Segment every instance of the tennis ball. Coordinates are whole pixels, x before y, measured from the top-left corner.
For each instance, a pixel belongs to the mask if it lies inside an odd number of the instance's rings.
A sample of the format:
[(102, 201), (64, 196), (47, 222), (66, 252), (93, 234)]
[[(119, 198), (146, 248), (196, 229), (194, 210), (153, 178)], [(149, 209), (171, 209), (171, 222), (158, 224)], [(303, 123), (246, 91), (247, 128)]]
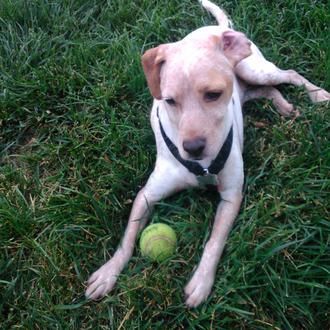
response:
[(143, 255), (148, 257), (154, 261), (162, 261), (168, 258), (174, 253), (176, 246), (177, 239), (174, 230), (169, 226), (165, 224), (159, 223), (158, 223), (147, 226), (141, 235), (140, 242), (140, 249)]

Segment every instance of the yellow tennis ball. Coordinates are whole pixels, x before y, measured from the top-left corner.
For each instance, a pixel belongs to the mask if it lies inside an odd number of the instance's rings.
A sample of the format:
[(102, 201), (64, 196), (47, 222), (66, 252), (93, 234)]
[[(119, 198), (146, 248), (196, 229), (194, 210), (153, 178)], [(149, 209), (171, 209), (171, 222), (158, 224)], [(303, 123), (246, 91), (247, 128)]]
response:
[(162, 261), (166, 259), (171, 256), (174, 252), (176, 247), (177, 240), (176, 235), (173, 229), (169, 226), (165, 224), (159, 223), (148, 225), (142, 233), (140, 240), (140, 249), (143, 256), (146, 256), (155, 261)]

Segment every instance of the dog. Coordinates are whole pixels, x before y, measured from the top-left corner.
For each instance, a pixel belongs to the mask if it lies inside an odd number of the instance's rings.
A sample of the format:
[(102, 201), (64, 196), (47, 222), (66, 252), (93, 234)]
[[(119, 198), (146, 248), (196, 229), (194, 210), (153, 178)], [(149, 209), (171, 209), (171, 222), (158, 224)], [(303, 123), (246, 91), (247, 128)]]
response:
[(142, 230), (155, 203), (183, 189), (209, 184), (215, 185), (221, 197), (216, 213), (213, 228), (205, 247), (200, 261), (184, 290), (188, 308), (196, 307), (208, 298), (214, 282), (217, 266), (233, 223), (240, 209), (244, 179), (242, 154), (243, 146), (243, 132), (242, 105), (249, 100), (263, 97), (271, 100), (279, 113), (285, 116), (297, 114), (292, 104), (288, 103), (274, 85), (285, 83), (305, 87), (312, 102), (330, 101), (330, 93), (314, 85), (294, 70), (282, 70), (264, 58), (257, 46), (242, 33), (234, 30), (230, 21), (224, 11), (210, 1), (204, 0), (200, 3), (216, 18), (218, 25), (199, 28), (177, 42), (161, 45), (146, 51), (142, 57), (142, 64), (150, 92), (154, 99), (151, 114), (151, 124), (156, 139), (157, 155), (155, 167), (146, 184), (138, 193), (133, 205), (126, 230), (121, 243), (111, 259), (89, 277), (86, 296), (91, 299), (99, 299), (112, 290), (119, 275), (132, 255), (138, 231)]

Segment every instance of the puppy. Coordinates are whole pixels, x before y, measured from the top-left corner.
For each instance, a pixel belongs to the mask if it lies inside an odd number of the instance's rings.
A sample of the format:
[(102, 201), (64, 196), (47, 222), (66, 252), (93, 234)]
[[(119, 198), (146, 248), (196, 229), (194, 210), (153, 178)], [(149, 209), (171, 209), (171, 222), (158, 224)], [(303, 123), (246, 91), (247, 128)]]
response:
[(221, 197), (215, 216), (213, 228), (209, 239), (206, 244), (199, 264), (184, 290), (188, 307), (196, 307), (208, 297), (214, 282), (217, 266), (225, 245), (225, 243), (241, 204), (244, 177), (242, 153), (243, 147), (243, 123), (241, 107), (247, 100), (263, 97), (270, 98), (281, 115), (291, 115), (294, 110), (292, 105), (286, 101), (274, 85), (288, 83), (298, 86), (304, 86), (313, 102), (326, 101), (330, 99), (330, 93), (314, 85), (293, 70), (283, 71), (265, 59), (259, 49), (243, 34), (232, 29), (231, 23), (225, 13), (217, 6), (209, 1), (203, 0), (202, 5), (214, 15), (219, 25), (200, 28), (194, 31), (178, 42), (161, 45), (145, 52), (142, 58), (142, 64), (149, 88), (154, 99), (151, 115), (151, 123), (157, 146), (157, 157), (155, 167), (146, 184), (139, 192), (134, 202), (125, 233), (121, 243), (111, 259), (92, 275), (88, 281), (86, 296), (92, 299), (100, 298), (112, 290), (119, 275), (132, 255), (137, 234), (145, 225), (154, 204), (172, 194), (187, 188), (210, 184), (215, 185)]

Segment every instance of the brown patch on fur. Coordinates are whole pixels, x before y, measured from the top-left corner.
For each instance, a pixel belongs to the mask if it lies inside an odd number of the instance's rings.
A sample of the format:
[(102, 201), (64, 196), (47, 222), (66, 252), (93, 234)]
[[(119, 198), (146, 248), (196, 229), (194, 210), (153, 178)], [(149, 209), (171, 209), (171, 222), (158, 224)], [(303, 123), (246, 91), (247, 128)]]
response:
[(146, 51), (142, 57), (142, 64), (149, 88), (151, 93), (154, 98), (158, 99), (162, 98), (160, 86), (160, 73), (161, 67), (165, 59), (165, 53), (166, 45), (161, 45)]
[[(209, 70), (205, 71), (202, 77), (196, 77), (195, 81), (193, 81), (194, 87), (199, 94), (201, 99), (202, 99), (206, 92), (220, 92), (222, 98), (227, 100), (231, 96), (233, 87), (232, 75), (227, 71), (225, 70), (222, 72), (214, 68), (210, 68)], [(210, 104), (206, 104), (205, 103), (206, 107), (212, 106), (212, 102), (208, 103)]]

